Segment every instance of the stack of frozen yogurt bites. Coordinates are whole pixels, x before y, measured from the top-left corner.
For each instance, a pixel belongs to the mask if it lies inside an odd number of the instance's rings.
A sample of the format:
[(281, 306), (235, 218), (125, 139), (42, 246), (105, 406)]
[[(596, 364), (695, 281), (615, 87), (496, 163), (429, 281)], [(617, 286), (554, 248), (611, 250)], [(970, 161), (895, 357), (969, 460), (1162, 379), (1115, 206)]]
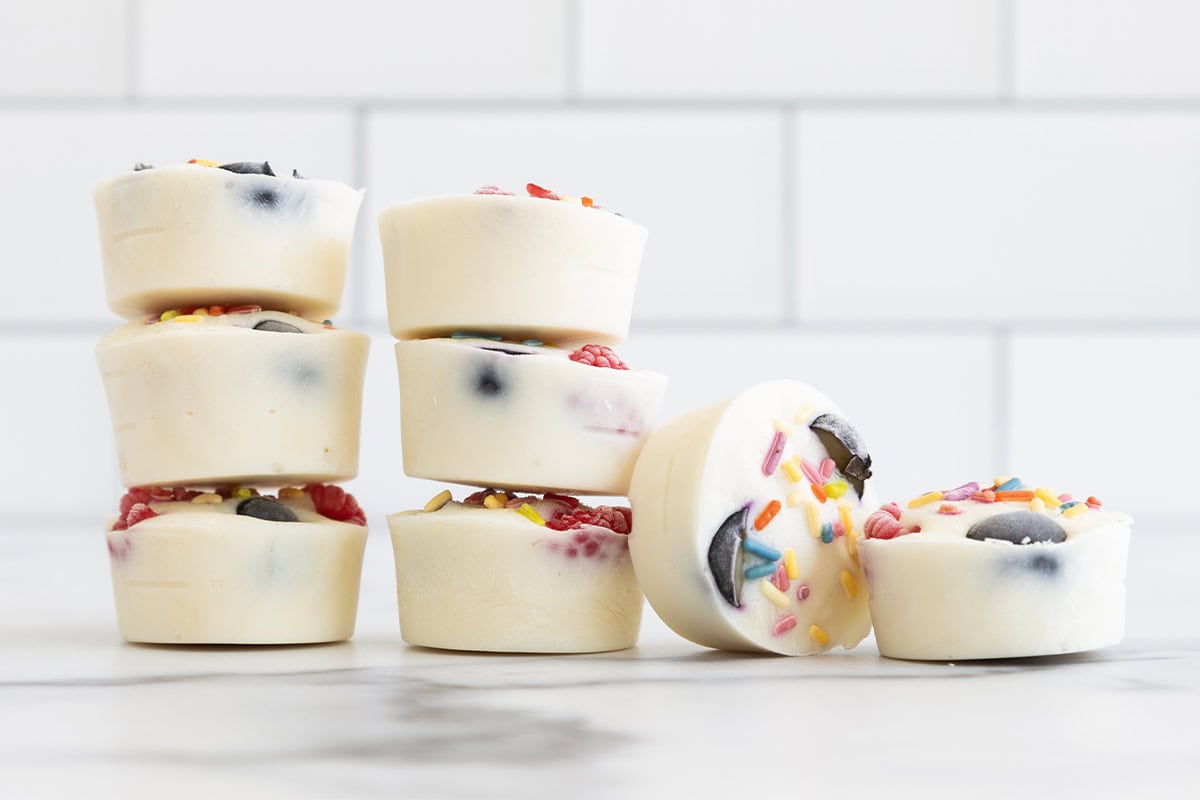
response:
[(364, 515), (352, 496), (332, 484), (356, 476), (363, 378), (368, 347), (367, 336), (334, 328), (327, 318), (339, 308), (361, 192), (337, 182), (275, 175), (268, 163), (193, 162), (160, 168), (144, 165), (95, 187), (95, 200), (109, 307), (131, 321), (102, 338), (95, 351), (110, 407), (122, 481), (128, 487), (107, 535), (120, 631), (132, 643), (291, 644), (344, 640), (353, 634), (366, 529)]
[(401, 635), (410, 644), (458, 650), (555, 653), (606, 651), (631, 647), (637, 640), (643, 604), (627, 545), (633, 522), (629, 508), (582, 503), (575, 494), (625, 495), (643, 442), (655, 428), (667, 378), (629, 369), (611, 348), (626, 337), (646, 230), (585, 198), (565, 197), (530, 184), (524, 197), (488, 185), (473, 194), (435, 197), (390, 206), (380, 214), (390, 328), (396, 339), (404, 470), (409, 476), (477, 486), (456, 502), (450, 490), (440, 492), (421, 509), (389, 516), (396, 566)]

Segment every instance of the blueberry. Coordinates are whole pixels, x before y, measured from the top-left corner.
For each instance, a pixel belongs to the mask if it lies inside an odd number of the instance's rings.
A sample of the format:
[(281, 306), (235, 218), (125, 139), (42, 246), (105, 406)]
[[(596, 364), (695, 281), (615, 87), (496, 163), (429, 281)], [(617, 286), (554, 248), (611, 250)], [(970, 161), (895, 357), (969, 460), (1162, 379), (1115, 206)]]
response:
[(280, 194), (277, 189), (269, 187), (258, 187), (246, 191), (243, 196), (246, 202), (254, 206), (266, 209), (272, 209), (278, 206), (280, 201)]
[(267, 161), (259, 163), (255, 162), (235, 162), (222, 165), (218, 168), (239, 174), (258, 174), (275, 177), (275, 174)]
[(710, 544), (707, 556), (709, 567), (718, 591), (724, 600), (733, 607), (740, 608), (740, 598), (743, 552), (741, 544), (744, 537), (749, 513), (749, 506), (745, 506), (729, 515), (717, 530)]
[(321, 383), (323, 376), (321, 369), (315, 362), (305, 361), (296, 361), (286, 366), (286, 373), (295, 384), (303, 389), (310, 389)]
[(499, 372), (493, 365), (486, 364), (481, 366), (476, 374), (474, 385), (476, 393), (486, 397), (495, 397), (504, 395), (507, 391), (507, 387)]
[(479, 349), (515, 356), (527, 355), (531, 353), (527, 351), (519, 351), (501, 347), (483, 346)]
[(1018, 545), (1039, 542), (1061, 543), (1066, 540), (1066, 534), (1062, 526), (1049, 517), (1034, 511), (1023, 510), (1004, 513), (988, 517), (974, 524), (967, 532), (967, 538), (980, 541), (989, 539), (1007, 541)]
[(1029, 570), (1045, 577), (1054, 577), (1059, 572), (1060, 566), (1059, 559), (1053, 555), (1038, 553), (1030, 558), (1023, 566)]
[(278, 500), (270, 497), (250, 497), (240, 502), (235, 509), (237, 514), (274, 522), (295, 522), (299, 521), (293, 510)]
[(304, 179), (306, 178), (295, 169), (293, 169), (292, 176), (295, 179)]
[(293, 333), (303, 333), (300, 328), (292, 324), (278, 320), (272, 319), (265, 319), (254, 325), (253, 329), (258, 330), (274, 332)]
[(872, 459), (861, 437), (853, 426), (841, 417), (831, 413), (818, 415), (808, 426), (818, 438), (839, 471), (847, 479), (860, 498), (863, 493), (865, 481), (872, 476)]

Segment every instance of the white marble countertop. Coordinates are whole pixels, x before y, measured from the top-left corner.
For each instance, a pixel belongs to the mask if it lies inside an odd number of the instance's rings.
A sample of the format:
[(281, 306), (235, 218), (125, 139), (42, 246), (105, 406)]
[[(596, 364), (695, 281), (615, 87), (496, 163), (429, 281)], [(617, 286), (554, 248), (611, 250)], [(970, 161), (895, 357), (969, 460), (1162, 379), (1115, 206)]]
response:
[(1131, 559), (1129, 621), (1125, 644), (1092, 655), (949, 665), (881, 660), (870, 638), (852, 652), (793, 659), (717, 653), (692, 646), (649, 615), (638, 647), (620, 654), (562, 657), (463, 655), (405, 647), (397, 633), (389, 544), (379, 525), (368, 545), (358, 632), (350, 643), (292, 648), (166, 647), (124, 645), (116, 633), (103, 539), (80, 528), (27, 531), (0, 537), (0, 797), (240, 798), (379, 797), (591, 798), (725, 796), (736, 791), (793, 798), (848, 796), (859, 790), (979, 798), (1200, 796), (1200, 579), (1200, 542), (1193, 531), (1137, 528)]

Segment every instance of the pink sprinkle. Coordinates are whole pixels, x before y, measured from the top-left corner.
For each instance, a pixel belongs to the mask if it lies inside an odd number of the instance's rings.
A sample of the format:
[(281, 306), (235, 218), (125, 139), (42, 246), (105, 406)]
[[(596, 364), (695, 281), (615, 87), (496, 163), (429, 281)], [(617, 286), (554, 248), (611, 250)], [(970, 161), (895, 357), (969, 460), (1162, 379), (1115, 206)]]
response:
[(787, 441), (787, 437), (785, 433), (781, 431), (776, 431), (772, 439), (767, 453), (762, 465), (762, 471), (764, 475), (769, 476), (774, 474), (780, 462)]
[(783, 592), (789, 591), (790, 586), (790, 581), (787, 575), (786, 568), (781, 562), (777, 567), (776, 571), (771, 580), (777, 589)]
[(938, 513), (944, 515), (957, 515), (962, 513), (958, 507), (952, 504), (944, 503), (938, 507)]
[(788, 613), (779, 618), (772, 630), (774, 636), (779, 636), (795, 628), (798, 623), (794, 615)]
[(833, 474), (836, 466), (832, 458), (825, 458), (820, 465), (820, 474), (824, 482), (829, 481)]
[(801, 470), (811, 483), (819, 486), (823, 485), (825, 481), (823, 480), (819, 469), (806, 459), (801, 458)]
[(1058, 495), (1058, 499), (1060, 503), (1064, 503), (1069, 502), (1073, 500), (1073, 495), (1066, 493)]
[(489, 184), (481, 187), (475, 190), (474, 194), (479, 195), (493, 195), (514, 196), (514, 193), (507, 191), (496, 185)]
[(843, 523), (840, 521), (835, 521), (832, 526), (832, 530), (835, 537), (841, 537), (845, 535), (845, 529)]
[(980, 489), (979, 484), (975, 482), (969, 482), (951, 490), (943, 493), (943, 500), (948, 501), (961, 501), (969, 499)]
[(810, 595), (810, 587), (806, 584), (800, 584), (796, 593), (797, 599), (804, 602)]
[(995, 502), (995, 492), (992, 490), (984, 490), (975, 492), (971, 495), (971, 499), (977, 502), (988, 504)]

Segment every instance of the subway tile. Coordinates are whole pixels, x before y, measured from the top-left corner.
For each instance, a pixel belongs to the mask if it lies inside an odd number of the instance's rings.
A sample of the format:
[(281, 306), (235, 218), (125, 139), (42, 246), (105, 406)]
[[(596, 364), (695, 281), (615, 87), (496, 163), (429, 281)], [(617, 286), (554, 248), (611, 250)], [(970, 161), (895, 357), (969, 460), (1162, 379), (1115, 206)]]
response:
[(836, 3), (819, 0), (673, 0), (648, 4), (635, 0), (580, 0), (579, 84), (582, 95), (605, 97), (722, 97), (755, 98), (865, 96), (876, 97), (994, 97), (999, 86), (1000, 0), (845, 0)]
[(118, 323), (105, 304), (91, 186), (128, 168), (135, 162), (181, 163), (192, 157), (231, 161), (269, 159), (277, 169), (299, 167), (305, 175), (348, 180), (353, 176), (349, 114), (198, 111), (124, 111), (7, 112), (0, 115), (0, 128), (7, 152), (22, 156), (10, 159), (5, 169), (5, 191), (0, 194), (0, 217), (22, 221), (7, 230), (5, 243), (10, 249), (9, 292), (22, 302), (9, 304), (5, 316), (13, 321)]
[(416, 0), (348, 0), (332, 6), (320, 0), (261, 0), (250, 4), (236, 0), (143, 0), (141, 4), (141, 90), (148, 96), (213, 97), (331, 97), (335, 98), (558, 97), (565, 91), (565, 3), (540, 0), (512, 0), (420, 2)]
[(978, 111), (833, 111), (802, 114), (798, 128), (798, 306), (801, 319), (975, 320), (979, 321), (1155, 319), (1195, 320), (1200, 317), (1200, 180), (1200, 116), (1195, 113), (1018, 112)]
[(93, 356), (94, 338), (86, 336), (35, 337), (7, 335), (0, 337), (0, 372), (7, 376), (11, 391), (6, 391), (5, 412), (0, 418), (0, 451), (6, 454), (0, 476), (4, 486), (17, 489), (7, 492), (6, 513), (16, 518), (93, 517), (98, 531), (106, 515), (114, 514), (122, 490), (118, 483), (115, 446), (103, 388)]
[(122, 95), (125, 90), (126, 48), (124, 0), (40, 0), (36, 2), (7, 2), (0, 5), (0, 96), (95, 96), (108, 97)]
[(1200, 391), (1192, 373), (1200, 347), (1200, 333), (1116, 335), (1063, 334), (1014, 336), (1010, 351), (1011, 464), (1006, 471), (1051, 484), (1056, 490), (1100, 497), (1109, 507), (1150, 519), (1157, 517), (1191, 518), (1194, 489), (1191, 482), (1196, 451), (1200, 451)]
[[(869, 444), (873, 458), (877, 493), (881, 502), (911, 496), (936, 487), (954, 485), (994, 473), (996, 456), (992, 421), (996, 413), (993, 347), (990, 337), (972, 334), (955, 336), (858, 334), (853, 332), (699, 333), (642, 333), (636, 329), (618, 351), (633, 368), (659, 371), (670, 376), (663, 421), (692, 409), (731, 398), (755, 383), (780, 378), (801, 380), (816, 387), (835, 401)], [(938, 353), (937, 363), (914, 369), (914, 353)]]
[(1168, 96), (1194, 96), (1200, 94), (1200, 50), (1195, 43), (1200, 26), (1200, 6), (1190, 0), (1017, 0), (1015, 15), (1015, 59), (1017, 95), (1025, 97), (1090, 97), (1148, 98)]
[(781, 278), (781, 192), (780, 118), (777, 114), (760, 112), (566, 111), (562, 112), (384, 113), (372, 115), (368, 125), (369, 187), (364, 223), (371, 228), (373, 248), (365, 258), (368, 316), (378, 322), (385, 318), (384, 281), (374, 222), (379, 209), (396, 202), (431, 195), (471, 191), (491, 182), (520, 191), (529, 180), (572, 194), (587, 194), (648, 228), (650, 234), (640, 276), (634, 312), (635, 320), (680, 321), (778, 320), (784, 312)]

